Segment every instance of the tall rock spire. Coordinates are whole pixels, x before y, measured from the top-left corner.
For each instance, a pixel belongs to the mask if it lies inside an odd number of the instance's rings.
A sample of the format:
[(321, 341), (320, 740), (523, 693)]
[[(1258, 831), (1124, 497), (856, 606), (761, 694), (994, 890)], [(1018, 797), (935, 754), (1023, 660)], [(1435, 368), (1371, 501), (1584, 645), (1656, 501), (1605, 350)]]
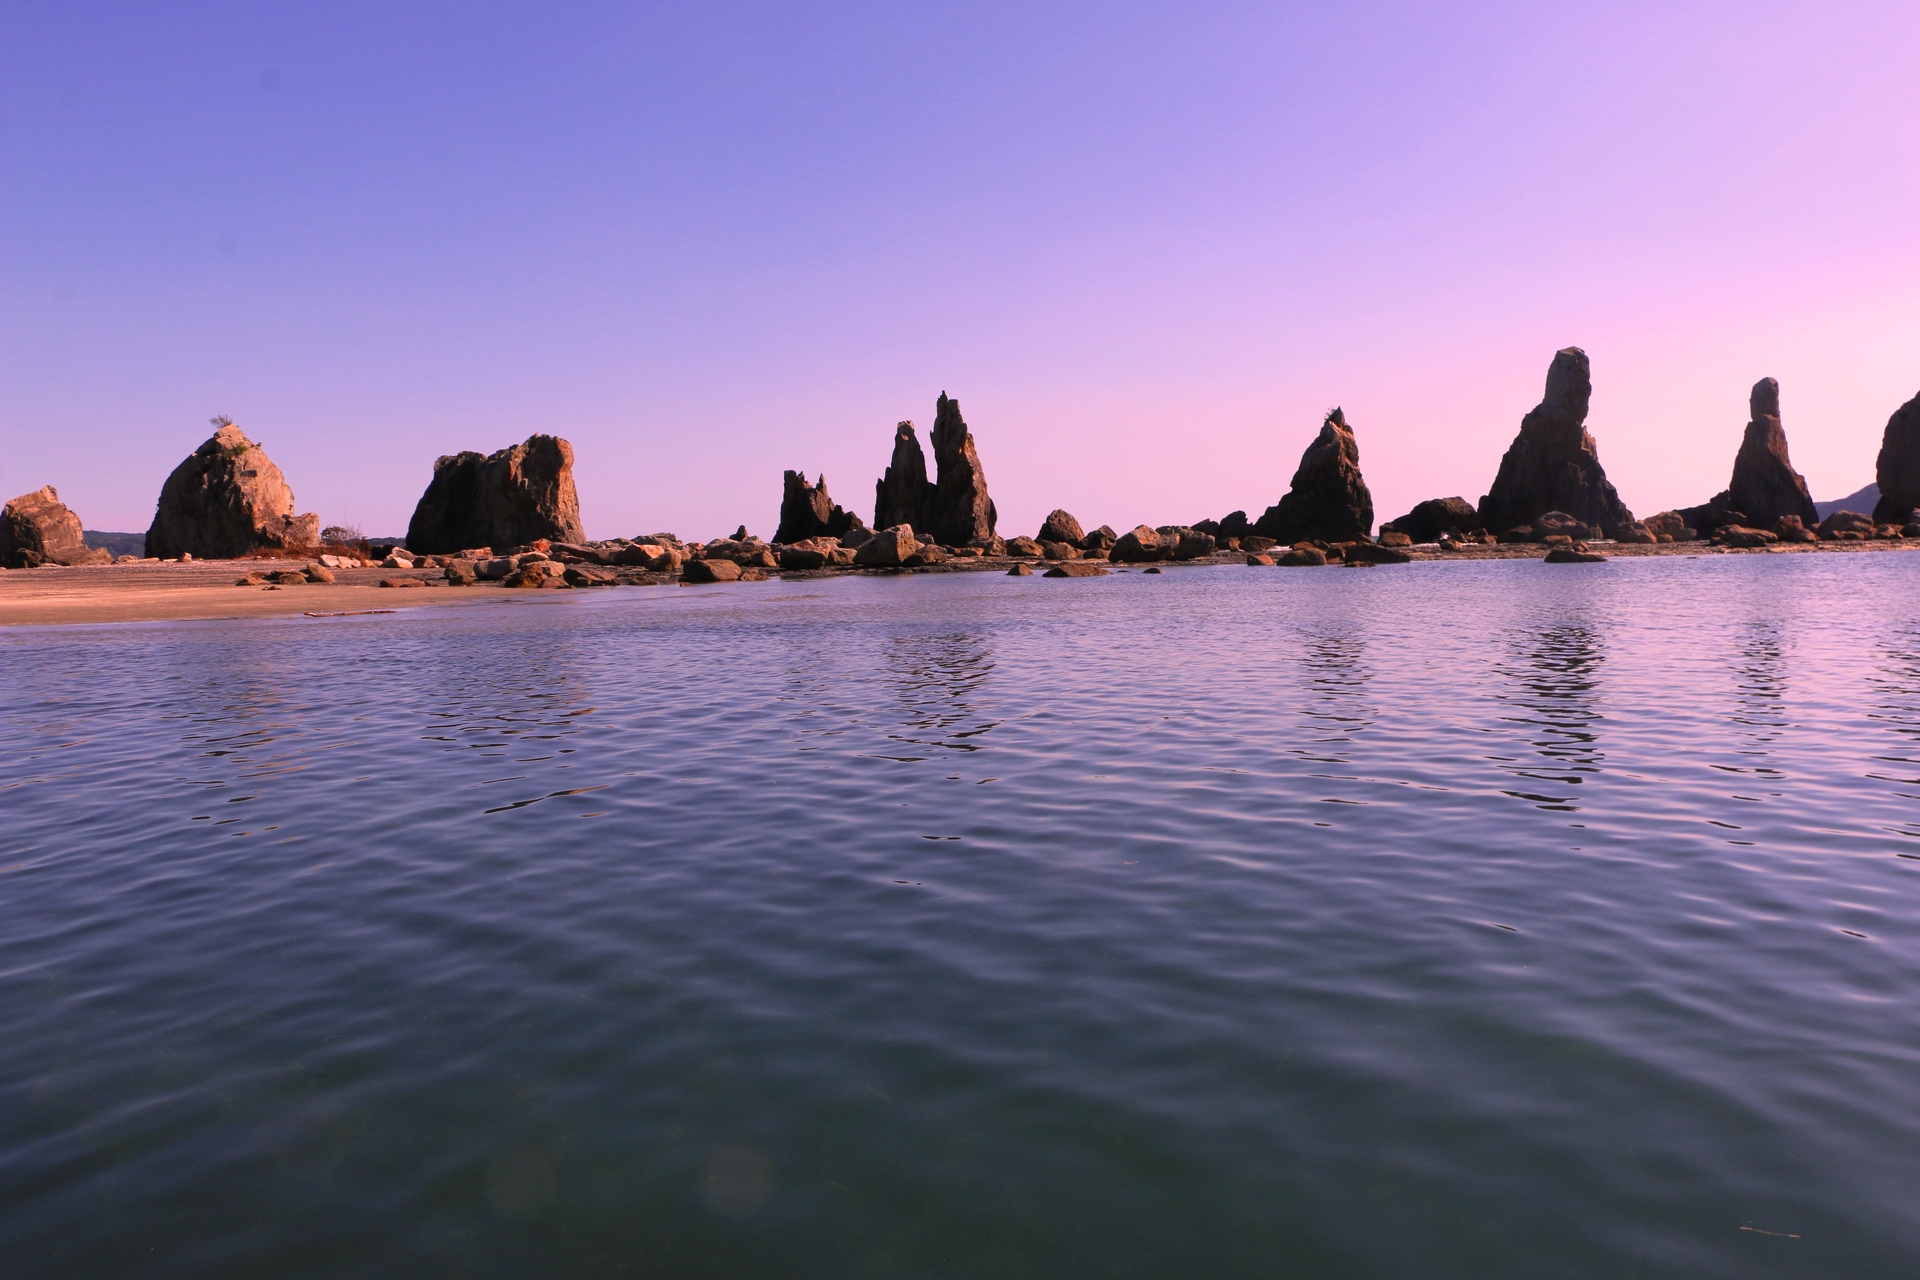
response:
[(1288, 492), (1252, 526), (1255, 533), (1289, 543), (1302, 540), (1349, 540), (1370, 536), (1373, 524), (1373, 500), (1360, 470), (1357, 440), (1340, 407), (1327, 413), (1320, 432), (1304, 453)]
[(998, 514), (987, 490), (987, 483), (973, 438), (961, 415), (959, 403), (942, 392), (937, 403), (935, 424), (931, 434), (937, 469), (937, 482), (917, 528), (926, 532), (938, 543), (957, 547), (994, 535)]
[(1771, 529), (1782, 516), (1798, 516), (1808, 528), (1820, 523), (1804, 477), (1792, 468), (1780, 412), (1778, 382), (1769, 376), (1754, 384), (1750, 398), (1750, 419), (1734, 463), (1731, 481), (1726, 496), (1728, 506), (1743, 513), (1754, 527)]
[(882, 478), (877, 482), (873, 525), (876, 530), (905, 524), (919, 528), (929, 489), (925, 459), (912, 422), (904, 419), (897, 424), (891, 461)]
[(1886, 426), (1876, 468), (1877, 481), (1881, 495), (1873, 513), (1875, 521), (1904, 525), (1913, 509), (1920, 508), (1920, 395), (1916, 395), (1891, 416)]
[(1596, 443), (1584, 426), (1592, 391), (1588, 358), (1582, 349), (1570, 347), (1557, 352), (1549, 368), (1543, 401), (1524, 417), (1518, 434), (1504, 456), (1489, 493), (1482, 498), (1478, 509), (1486, 528), (1499, 532), (1531, 524), (1537, 517), (1551, 511), (1564, 512), (1613, 536), (1634, 520), (1631, 512), (1621, 501), (1598, 460)]

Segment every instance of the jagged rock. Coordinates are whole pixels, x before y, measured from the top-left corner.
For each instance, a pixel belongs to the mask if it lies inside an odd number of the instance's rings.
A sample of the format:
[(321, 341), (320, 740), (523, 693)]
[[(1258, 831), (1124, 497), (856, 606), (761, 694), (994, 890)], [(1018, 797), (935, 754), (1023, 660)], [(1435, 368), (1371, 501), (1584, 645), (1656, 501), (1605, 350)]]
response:
[(1346, 545), (1343, 556), (1344, 561), (1349, 564), (1364, 563), (1374, 565), (1411, 563), (1412, 557), (1408, 552), (1397, 548), (1364, 541), (1357, 541)]
[(859, 517), (831, 502), (823, 473), (816, 485), (808, 485), (804, 472), (785, 471), (783, 481), (783, 495), (779, 524), (773, 542), (784, 545), (801, 542), (819, 536), (838, 537), (860, 524)]
[(1787, 515), (1779, 518), (1772, 530), (1782, 542), (1807, 543), (1818, 541), (1818, 535), (1812, 530), (1807, 528), (1801, 517), (1793, 515)]
[(1874, 519), (1881, 522), (1904, 523), (1911, 511), (1920, 505), (1920, 394), (1897, 409), (1887, 422), (1876, 464), (1876, 480), (1881, 495), (1873, 510)]
[[(1174, 541), (1169, 558), (1183, 561), (1201, 558), (1212, 553), (1217, 547), (1216, 539), (1210, 534), (1190, 528), (1171, 530)], [(1167, 535), (1163, 532), (1162, 539), (1164, 545)]]
[(687, 561), (682, 570), (682, 581), (692, 583), (710, 583), (736, 581), (741, 577), (741, 567), (731, 561), (723, 559), (699, 559)]
[(964, 546), (977, 538), (994, 536), (998, 514), (989, 496), (986, 481), (973, 437), (962, 418), (959, 403), (942, 392), (937, 404), (936, 419), (931, 435), (935, 453), (937, 478), (921, 527), (935, 543)]
[(1465, 534), (1481, 530), (1484, 526), (1476, 508), (1461, 496), (1426, 500), (1416, 505), (1411, 511), (1382, 527), (1382, 533), (1397, 532), (1407, 534), (1415, 544), (1433, 542), (1450, 530)]
[(803, 571), (824, 568), (828, 562), (828, 551), (814, 547), (786, 546), (779, 553), (780, 568), (792, 571)]
[(413, 552), (451, 554), (470, 547), (510, 547), (545, 540), (577, 544), (586, 541), (572, 471), (574, 452), (568, 440), (537, 433), (520, 444), (486, 455), (471, 451), (441, 457), (435, 462), (432, 480), (417, 505), (407, 530), (406, 545)]
[(1696, 529), (1686, 523), (1685, 519), (1680, 512), (1669, 510), (1647, 518), (1643, 523), (1645, 528), (1657, 537), (1668, 538), (1676, 542), (1690, 541), (1698, 536)]
[(1086, 535), (1079, 541), (1082, 551), (1099, 550), (1111, 550), (1118, 540), (1118, 536), (1110, 526), (1104, 525)]
[(232, 423), (220, 423), (216, 433), (179, 464), (165, 481), (146, 541), (147, 555), (169, 559), (189, 554), (201, 558), (237, 558), (268, 549), (295, 550), (318, 546), (320, 518), (312, 514), (295, 515), (295, 498), (283, 475), (261, 448)]
[(1831, 513), (1819, 523), (1817, 530), (1818, 535), (1825, 540), (1836, 540), (1849, 537), (1870, 538), (1874, 536), (1875, 522), (1869, 517), (1857, 512), (1838, 510)]
[(1235, 510), (1219, 520), (1217, 530), (1212, 531), (1220, 538), (1244, 538), (1253, 529), (1246, 512), (1242, 510)]
[(926, 463), (912, 421), (904, 420), (897, 423), (892, 458), (883, 476), (876, 484), (876, 497), (873, 527), (877, 529), (922, 521), (929, 491)]
[(1306, 449), (1288, 492), (1253, 525), (1253, 532), (1287, 542), (1316, 538), (1335, 540), (1370, 535), (1373, 525), (1372, 498), (1361, 474), (1356, 440), (1341, 408), (1329, 412), (1315, 441)]
[(1109, 551), (1109, 560), (1118, 563), (1148, 563), (1165, 558), (1171, 548), (1163, 545), (1160, 535), (1150, 527), (1142, 525), (1117, 539)]
[(1543, 542), (1555, 536), (1564, 536), (1570, 541), (1584, 541), (1596, 532), (1586, 523), (1567, 513), (1559, 511), (1550, 511), (1541, 514), (1534, 519), (1531, 527), (1536, 539)]
[(896, 526), (877, 530), (872, 538), (866, 541), (855, 551), (853, 564), (862, 567), (887, 567), (898, 566), (918, 551), (919, 546), (914, 529), (910, 525), (901, 524)]
[(897, 423), (893, 455), (885, 474), (876, 484), (875, 528), (914, 525), (935, 544), (955, 546), (973, 545), (994, 535), (997, 513), (988, 493), (976, 446), (960, 413), (959, 403), (942, 392), (936, 406), (936, 420), (931, 436), (935, 453), (936, 479), (929, 483), (925, 459), (910, 421)]
[(1064, 509), (1056, 509), (1049, 514), (1038, 532), (1036, 540), (1043, 543), (1050, 542), (1079, 544), (1086, 535), (1078, 521)]
[(50, 485), (12, 499), (0, 512), (0, 567), (13, 568), (37, 567), (41, 563), (72, 565), (113, 563), (113, 556), (107, 549), (88, 549), (79, 517), (59, 500), (56, 489)]
[(1544, 512), (1561, 510), (1610, 536), (1634, 518), (1605, 477), (1593, 438), (1584, 428), (1591, 395), (1589, 359), (1579, 348), (1568, 348), (1556, 353), (1549, 370), (1542, 402), (1524, 418), (1517, 437), (1504, 455), (1492, 488), (1478, 506), (1483, 528), (1501, 530), (1527, 525)]
[(1778, 382), (1769, 376), (1754, 384), (1750, 396), (1750, 420), (1735, 460), (1727, 497), (1729, 506), (1742, 512), (1757, 526), (1770, 526), (1784, 516), (1796, 516), (1804, 523), (1819, 522), (1805, 479), (1792, 468), (1780, 411)]

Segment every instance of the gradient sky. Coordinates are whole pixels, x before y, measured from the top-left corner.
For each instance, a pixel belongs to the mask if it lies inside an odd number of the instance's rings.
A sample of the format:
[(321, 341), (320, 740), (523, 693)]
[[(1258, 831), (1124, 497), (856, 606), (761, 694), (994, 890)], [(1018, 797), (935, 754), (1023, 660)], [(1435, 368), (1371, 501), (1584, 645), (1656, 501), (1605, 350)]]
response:
[(1092, 525), (1183, 522), (1276, 502), (1327, 407), (1345, 406), (1382, 521), (1433, 495), (1481, 496), (1559, 346), (1585, 346), (1596, 374), (1591, 426), (1609, 474), (1637, 513), (1704, 500), (1726, 484), (1754, 379), (1778, 376), (1793, 458), (1823, 500), (1866, 484), (1887, 416), (1920, 388), (1920, 6), (1908, 3), (754, 5), (36, 4), (0, 4), (0, 485), (5, 497), (53, 482), (91, 529), (144, 530), (165, 474), (227, 413), (265, 445), (307, 510), (378, 533), (401, 532), (439, 454), (552, 432), (571, 439), (589, 534), (774, 532), (782, 469), (825, 470), (835, 497), (867, 518), (897, 418), (929, 428), (940, 390), (960, 398), (1008, 532), (1031, 532), (1054, 505)]

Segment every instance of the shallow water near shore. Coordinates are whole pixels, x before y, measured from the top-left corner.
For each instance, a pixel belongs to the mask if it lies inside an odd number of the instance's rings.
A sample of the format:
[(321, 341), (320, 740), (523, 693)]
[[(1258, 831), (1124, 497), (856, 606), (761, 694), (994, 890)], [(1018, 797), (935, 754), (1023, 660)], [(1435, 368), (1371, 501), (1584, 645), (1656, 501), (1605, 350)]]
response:
[(1307, 571), (1206, 568), (1073, 581), (958, 575), (618, 590), (373, 617), (59, 628), (1, 634), (0, 1273), (13, 1276), (1875, 1277), (1920, 1270), (1920, 564), (1908, 556), (1750, 556), (1546, 566), (1530, 560)]

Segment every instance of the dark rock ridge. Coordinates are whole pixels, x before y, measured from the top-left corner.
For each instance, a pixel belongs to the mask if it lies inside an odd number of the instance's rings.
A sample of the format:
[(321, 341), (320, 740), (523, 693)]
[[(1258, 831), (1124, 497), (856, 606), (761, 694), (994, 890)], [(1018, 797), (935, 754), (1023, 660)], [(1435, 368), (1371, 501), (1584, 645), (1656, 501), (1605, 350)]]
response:
[(87, 548), (79, 516), (61, 502), (53, 485), (12, 499), (0, 512), (0, 568), (26, 568), (48, 563), (67, 565), (109, 563), (113, 559), (111, 551)]
[(1329, 412), (1316, 439), (1305, 451), (1288, 493), (1253, 524), (1253, 532), (1286, 543), (1318, 539), (1334, 541), (1370, 536), (1373, 524), (1373, 502), (1360, 470), (1357, 443), (1340, 407)]
[(1531, 525), (1537, 517), (1549, 511), (1563, 511), (1613, 536), (1634, 520), (1631, 512), (1621, 501), (1599, 462), (1595, 442), (1584, 426), (1592, 393), (1589, 361), (1582, 349), (1569, 347), (1558, 352), (1551, 363), (1542, 402), (1524, 417), (1517, 437), (1504, 455), (1490, 491), (1480, 500), (1479, 513), (1484, 528), (1500, 531)]
[(1872, 509), (1875, 521), (1904, 525), (1912, 511), (1920, 505), (1920, 394), (1897, 409), (1887, 422), (1876, 466), (1876, 481), (1881, 496)]
[(823, 473), (816, 485), (808, 485), (804, 472), (788, 471), (784, 473), (780, 522), (773, 541), (784, 546), (820, 536), (839, 537), (861, 523), (859, 517), (831, 502)]
[(516, 546), (542, 539), (577, 544), (585, 541), (572, 469), (575, 454), (569, 441), (537, 433), (524, 442), (486, 456), (470, 450), (437, 459), (431, 482), (417, 505), (408, 528), (406, 544), (411, 552), (447, 555), (464, 548)]
[(153, 522), (145, 537), (146, 555), (170, 560), (186, 554), (205, 559), (242, 557), (265, 549), (308, 549), (318, 544), (319, 517), (312, 514), (296, 515), (294, 495), (277, 466), (235, 424), (217, 420), (218, 431), (178, 465), (164, 483)]
[(961, 416), (959, 403), (942, 392), (936, 405), (936, 420), (931, 436), (935, 453), (936, 479), (929, 483), (925, 460), (910, 420), (898, 423), (891, 463), (876, 485), (875, 529), (909, 524), (934, 543), (958, 547), (995, 536), (997, 512), (991, 500), (975, 442)]
[(1474, 532), (1484, 527), (1476, 508), (1461, 496), (1426, 500), (1416, 505), (1412, 511), (1381, 527), (1381, 533), (1396, 532), (1408, 535), (1414, 543), (1436, 542), (1441, 534), (1451, 530), (1464, 534)]

